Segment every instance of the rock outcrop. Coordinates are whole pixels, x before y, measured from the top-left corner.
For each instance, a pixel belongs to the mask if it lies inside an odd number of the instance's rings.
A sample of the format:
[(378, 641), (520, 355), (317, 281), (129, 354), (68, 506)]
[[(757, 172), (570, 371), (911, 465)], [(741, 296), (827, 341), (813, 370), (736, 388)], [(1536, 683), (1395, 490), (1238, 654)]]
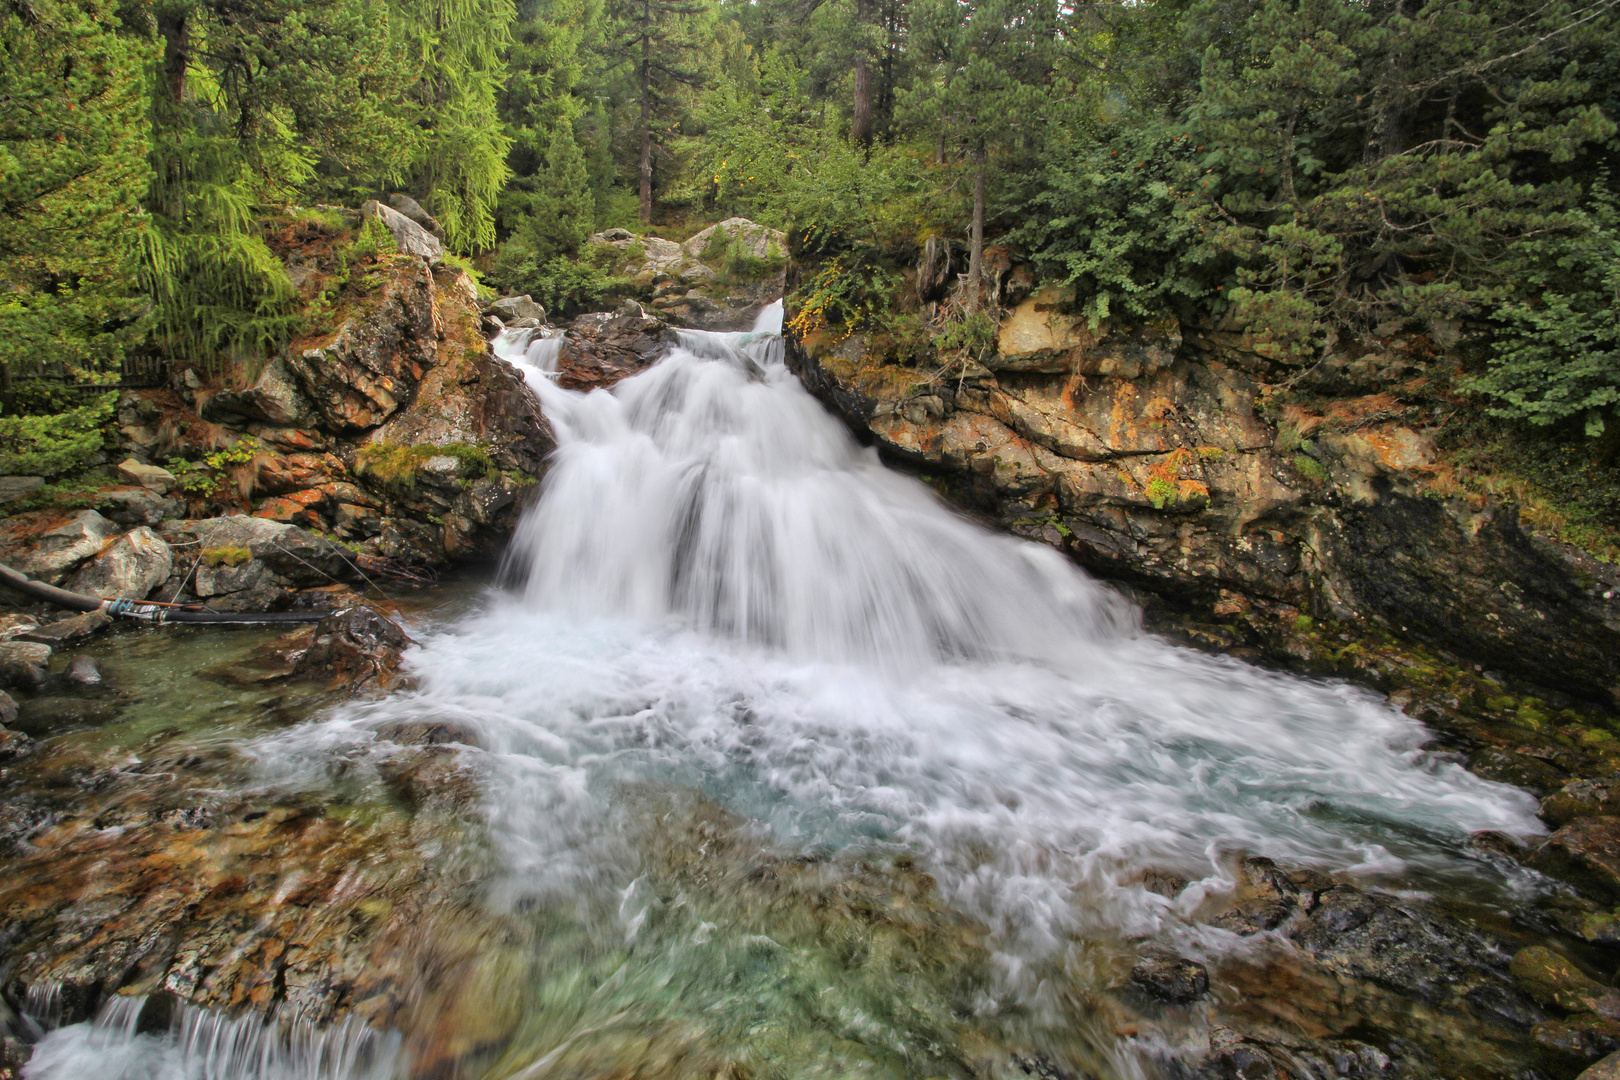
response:
[[(944, 360), (936, 367), (895, 364), (867, 334), (791, 342), (788, 361), (808, 387), (893, 460), (936, 476), (958, 500), (989, 513), (1014, 532), (1061, 548), (1094, 572), (1132, 584), (1213, 622), (1235, 619), (1278, 626), (1313, 617), (1381, 627), (1497, 671), (1600, 701), (1620, 701), (1620, 569), (1522, 527), (1514, 506), (1466, 497), (1447, 489), (1431, 431), (1378, 386), (1379, 372), (1355, 376), (1355, 359), (1330, 357), (1344, 390), (1308, 405), (1275, 405), (1274, 368), (1231, 336), (1164, 325), (1093, 329), (1063, 310), (1063, 295), (1041, 289), (1007, 315), (992, 355)], [(1408, 344), (1391, 339), (1375, 346), (1395, 358)]]
[(761, 308), (784, 295), (786, 234), (743, 218), (732, 218), (705, 229), (681, 243), (654, 236), (638, 236), (624, 229), (611, 229), (591, 236), (590, 244), (611, 250), (618, 260), (617, 273), (630, 280), (638, 298), (649, 303), (657, 316), (677, 326), (718, 331), (738, 331), (750, 329)]
[(584, 390), (608, 387), (628, 376), (643, 370), (661, 356), (670, 339), (669, 328), (662, 320), (650, 315), (632, 300), (613, 312), (585, 314), (575, 319), (564, 338), (557, 360), (558, 385), (568, 389)]

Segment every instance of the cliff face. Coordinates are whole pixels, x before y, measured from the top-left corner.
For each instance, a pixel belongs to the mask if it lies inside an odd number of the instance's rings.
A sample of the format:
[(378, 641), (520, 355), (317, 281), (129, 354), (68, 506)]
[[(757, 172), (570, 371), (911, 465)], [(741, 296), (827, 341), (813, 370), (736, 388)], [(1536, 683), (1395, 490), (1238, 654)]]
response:
[(790, 341), (788, 360), (808, 387), (889, 457), (931, 477), (950, 497), (1022, 535), (1060, 548), (1095, 573), (1131, 584), (1232, 641), (1246, 641), (1282, 657), (1302, 651), (1293, 631), (1321, 619), (1370, 627), (1448, 651), (1464, 661), (1608, 704), (1620, 695), (1620, 569), (1521, 525), (1516, 506), (1460, 493), (1419, 414), (1385, 391), (1422, 342), (1391, 337), (1353, 355), (1330, 355), (1311, 371), (1279, 368), (1233, 335), (1162, 325), (1091, 332), (1047, 289), (1023, 301), (1004, 319), (993, 354), (929, 369), (883, 362), (866, 336)]
[(500, 546), (515, 522), (524, 494), (539, 477), (554, 443), (538, 402), (517, 371), (494, 355), (483, 334), (476, 288), (465, 272), (434, 266), (423, 256), (401, 253), (383, 255), (334, 290), (315, 256), (301, 263), (308, 244), (288, 250), (289, 262), (313, 304), (330, 303), (330, 315), (314, 319), (312, 331), (246, 377), (242, 371), (213, 380), (182, 369), (173, 390), (131, 392), (121, 406), (123, 453), (155, 465), (180, 457), (201, 463), (224, 448), (228, 456), (211, 467), (214, 484), (192, 483), (191, 517), (235, 511), (303, 527), (355, 546), (360, 554), (406, 566), (432, 566)]

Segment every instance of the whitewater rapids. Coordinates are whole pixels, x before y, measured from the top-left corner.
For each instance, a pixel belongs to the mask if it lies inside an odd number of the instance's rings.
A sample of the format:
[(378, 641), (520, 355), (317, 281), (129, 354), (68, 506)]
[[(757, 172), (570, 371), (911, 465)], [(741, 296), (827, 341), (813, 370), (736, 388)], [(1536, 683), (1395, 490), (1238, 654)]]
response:
[[(986, 925), (1006, 994), (1033, 994), (1038, 966), (1086, 934), (1131, 939), (1176, 932), (1217, 948), (1222, 934), (1189, 919), (1207, 892), (1231, 887), (1231, 855), (1241, 852), (1366, 874), (1471, 874), (1460, 848), (1471, 830), (1540, 831), (1532, 798), (1422, 751), (1422, 726), (1353, 686), (1289, 677), (1173, 646), (1141, 632), (1133, 607), (1049, 549), (993, 534), (950, 512), (926, 486), (888, 470), (805, 391), (783, 363), (779, 304), (748, 334), (682, 333), (661, 361), (610, 389), (579, 393), (555, 385), (559, 338), (509, 331), (496, 344), (540, 396), (559, 448), (506, 556), (506, 582), (475, 615), (432, 633), (410, 657), (422, 689), (338, 714), (248, 746), (269, 785), (317, 785), (335, 761), (363, 756), (383, 726), (403, 720), (448, 721), (469, 734), (485, 789), (483, 812), (499, 866), (487, 901), (509, 911), (561, 898), (595, 897), (620, 923), (608, 933), (635, 940), (641, 872), (620, 795), (638, 784), (693, 792), (758, 825), (771, 845), (790, 852), (905, 851), (938, 881), (943, 901)], [(28, 1078), (58, 1080), (94, 1061), (84, 1024), (48, 1037)], [(1193, 885), (1173, 899), (1141, 886), (1143, 869), (1181, 874)], [(219, 1076), (181, 1055), (164, 1077)], [(333, 1079), (363, 1073), (315, 1063), (295, 1075)], [(277, 1080), (295, 1072), (269, 1064), (240, 1076)]]

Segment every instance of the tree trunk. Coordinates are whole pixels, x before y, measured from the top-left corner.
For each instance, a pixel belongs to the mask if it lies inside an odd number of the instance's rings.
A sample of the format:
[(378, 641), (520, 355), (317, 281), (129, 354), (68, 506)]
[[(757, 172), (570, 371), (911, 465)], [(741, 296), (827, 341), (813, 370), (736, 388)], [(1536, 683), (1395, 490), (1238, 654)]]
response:
[(161, 7), (156, 13), (156, 27), (164, 43), (162, 67), (162, 82), (172, 103), (178, 105), (183, 99), (190, 53), (189, 8), (181, 5)]
[(970, 257), (968, 273), (968, 311), (978, 311), (981, 304), (981, 292), (985, 206), (985, 155), (982, 147), (974, 152), (974, 168), (973, 206), (970, 245)]
[(866, 47), (865, 33), (872, 19), (872, 0), (857, 0), (856, 9), (857, 34), (859, 39), (856, 44), (853, 73), (853, 96), (851, 130), (851, 142), (863, 148), (869, 148), (872, 141), (872, 117), (873, 91), (871, 75), (871, 60)]
[(650, 224), (652, 215), (653, 145), (651, 127), (651, 35), (644, 35), (642, 39), (642, 55), (639, 67), (640, 96), (639, 129), (640, 151), (639, 174), (640, 217), (643, 224)]

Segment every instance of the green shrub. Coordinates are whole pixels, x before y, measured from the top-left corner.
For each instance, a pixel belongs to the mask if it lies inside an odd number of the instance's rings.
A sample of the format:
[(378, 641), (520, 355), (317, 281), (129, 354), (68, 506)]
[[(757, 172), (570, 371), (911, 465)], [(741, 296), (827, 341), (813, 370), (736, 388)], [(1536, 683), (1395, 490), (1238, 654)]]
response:
[(114, 416), (118, 395), (115, 390), (99, 396), (87, 404), (55, 414), (0, 417), (0, 473), (11, 475), (31, 475), (56, 476), (84, 466), (105, 447), (104, 427)]
[(1464, 386), (1492, 398), (1491, 414), (1544, 427), (1579, 418), (1588, 437), (1603, 436), (1609, 424), (1620, 418), (1620, 231), (1620, 208), (1611, 194), (1599, 184), (1581, 223), (1567, 234), (1544, 237), (1524, 243), (1518, 253), (1525, 261), (1521, 287), (1494, 312), (1501, 325), (1486, 374), (1465, 381)]
[(358, 258), (368, 257), (397, 252), (398, 248), (394, 236), (379, 214), (365, 218), (350, 249), (351, 254)]

